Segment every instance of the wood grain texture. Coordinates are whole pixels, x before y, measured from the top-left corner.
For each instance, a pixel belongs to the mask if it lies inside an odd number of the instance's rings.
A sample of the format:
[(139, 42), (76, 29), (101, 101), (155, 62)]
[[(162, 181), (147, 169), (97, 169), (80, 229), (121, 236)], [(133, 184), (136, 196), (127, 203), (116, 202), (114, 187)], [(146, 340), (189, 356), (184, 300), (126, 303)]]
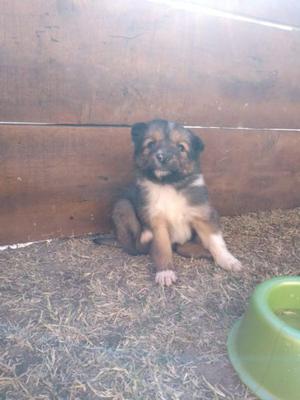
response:
[[(106, 232), (111, 229), (110, 218), (112, 204), (122, 186), (132, 179), (132, 152), (129, 129), (121, 128), (90, 128), (19, 126), (0, 126), (0, 244), (4, 244), (83, 234), (94, 232)], [(297, 132), (251, 132), (219, 130), (199, 130), (194, 130), (205, 140), (206, 148), (203, 154), (202, 164), (212, 201), (223, 215), (233, 215), (251, 211), (263, 210), (273, 208), (291, 208), (300, 205), (300, 156), (299, 152), (300, 136)]]
[[(266, 128), (297, 128), (300, 124), (300, 37), (299, 32), (290, 32), (217, 17), (145, 1), (118, 0), (114, 1), (70, 0), (31, 0), (24, 2), (16, 0), (0, 0), (0, 121), (26, 121), (60, 123), (90, 123), (123, 124), (160, 117), (178, 120), (189, 125), (214, 126), (242, 126)], [(284, 13), (286, 1), (276, 7)], [(272, 5), (268, 1), (265, 10), (272, 9)], [(298, 7), (289, 2), (291, 10)]]

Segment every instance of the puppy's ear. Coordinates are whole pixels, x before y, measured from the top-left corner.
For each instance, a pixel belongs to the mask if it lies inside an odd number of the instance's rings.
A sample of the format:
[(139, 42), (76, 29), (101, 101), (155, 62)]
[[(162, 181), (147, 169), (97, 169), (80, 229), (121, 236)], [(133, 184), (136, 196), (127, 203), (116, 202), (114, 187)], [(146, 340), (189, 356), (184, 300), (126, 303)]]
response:
[(197, 153), (199, 153), (203, 151), (205, 147), (205, 146), (201, 138), (197, 136), (191, 131), (190, 132), (192, 136), (192, 140), (191, 141), (192, 145), (192, 149)]
[(140, 122), (141, 123), (136, 123), (132, 126), (131, 130), (131, 134), (132, 140), (136, 148), (139, 148), (143, 140), (144, 136), (145, 133), (147, 129), (147, 125), (146, 123)]

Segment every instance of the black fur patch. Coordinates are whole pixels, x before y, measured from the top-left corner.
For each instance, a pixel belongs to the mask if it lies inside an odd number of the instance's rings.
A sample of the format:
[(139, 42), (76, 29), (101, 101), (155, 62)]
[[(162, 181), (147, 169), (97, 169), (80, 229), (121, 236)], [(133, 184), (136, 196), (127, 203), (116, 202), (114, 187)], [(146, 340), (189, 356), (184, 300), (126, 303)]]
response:
[(189, 202), (189, 204), (194, 205), (198, 205), (203, 204), (208, 202), (208, 191), (206, 186), (189, 186), (184, 192)]

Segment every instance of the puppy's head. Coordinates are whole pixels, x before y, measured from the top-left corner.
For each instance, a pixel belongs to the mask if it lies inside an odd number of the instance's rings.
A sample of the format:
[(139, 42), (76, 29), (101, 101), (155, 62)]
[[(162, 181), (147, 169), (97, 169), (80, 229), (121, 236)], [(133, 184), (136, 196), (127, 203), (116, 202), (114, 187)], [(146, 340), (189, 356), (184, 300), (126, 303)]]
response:
[(136, 167), (142, 176), (152, 180), (164, 183), (175, 183), (199, 171), (199, 158), (200, 152), (204, 149), (204, 145), (200, 138), (187, 129), (175, 123), (164, 120), (154, 120), (147, 123), (137, 123), (133, 125), (131, 132), (135, 150), (134, 154)]

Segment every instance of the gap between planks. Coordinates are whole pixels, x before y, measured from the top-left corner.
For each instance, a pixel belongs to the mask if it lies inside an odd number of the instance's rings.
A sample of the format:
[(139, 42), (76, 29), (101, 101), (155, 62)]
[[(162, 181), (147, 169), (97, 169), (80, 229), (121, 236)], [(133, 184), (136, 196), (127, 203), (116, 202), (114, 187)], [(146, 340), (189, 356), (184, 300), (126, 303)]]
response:
[[(19, 122), (9, 121), (0, 121), (0, 126), (23, 126), (60, 127), (64, 127), (93, 128), (97, 127), (102, 128), (131, 128), (133, 124), (112, 124), (90, 123), (86, 124), (66, 123), (51, 123), (27, 122), (23, 121)], [(290, 132), (300, 132), (300, 128), (279, 128), (245, 127), (237, 126), (239, 127), (227, 126), (216, 126), (194, 125), (189, 125), (183, 124), (184, 127), (190, 129), (202, 129), (209, 130), (207, 129), (216, 130), (229, 130), (249, 131), (249, 132), (253, 131)]]

